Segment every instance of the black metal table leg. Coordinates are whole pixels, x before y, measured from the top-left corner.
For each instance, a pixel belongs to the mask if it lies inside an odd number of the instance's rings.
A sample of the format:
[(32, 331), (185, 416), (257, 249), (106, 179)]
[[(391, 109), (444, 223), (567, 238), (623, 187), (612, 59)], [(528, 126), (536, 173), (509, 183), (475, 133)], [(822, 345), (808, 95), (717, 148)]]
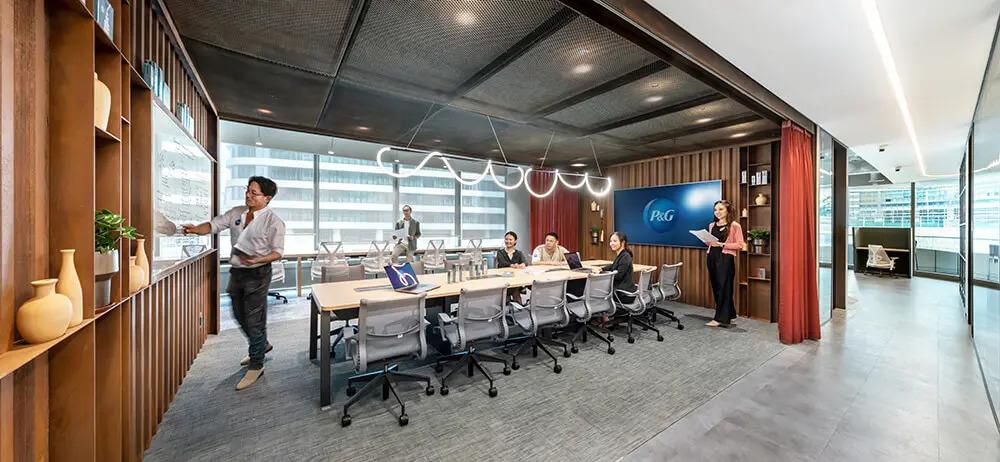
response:
[(310, 320), (309, 343), (308, 351), (310, 360), (315, 360), (317, 357), (317, 348), (316, 343), (317, 339), (318, 309), (316, 301), (314, 297), (310, 304)]
[[(321, 409), (325, 410), (328, 409), (332, 402), (331, 396), (332, 392), (331, 387), (331, 369), (332, 355), (328, 354), (323, 354), (319, 356), (321, 378), (320, 379), (320, 401)], [(331, 316), (329, 311), (322, 310), (320, 314), (319, 332), (320, 338), (320, 351), (325, 353), (330, 351), (330, 330)]]

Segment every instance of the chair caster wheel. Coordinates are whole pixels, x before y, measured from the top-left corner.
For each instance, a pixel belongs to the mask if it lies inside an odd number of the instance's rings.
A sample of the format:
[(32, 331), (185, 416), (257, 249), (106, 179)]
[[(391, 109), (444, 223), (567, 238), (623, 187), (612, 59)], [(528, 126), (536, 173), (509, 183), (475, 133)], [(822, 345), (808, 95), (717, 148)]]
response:
[(564, 350), (563, 355), (566, 359), (567, 358), (571, 357), (571, 352), (568, 350)]
[(662, 335), (658, 335), (657, 337), (657, 341), (661, 341), (660, 342), (664, 341), (664, 337)]
[(488, 391), (489, 396), (491, 397), (495, 397), (498, 395), (498, 391), (495, 387), (491, 387)]
[(401, 414), (398, 420), (400, 426), (406, 426), (409, 422), (408, 416), (405, 414)]
[(613, 347), (609, 347), (607, 351), (608, 354), (611, 355), (615, 354), (615, 349)]
[(428, 385), (425, 390), (425, 392), (427, 396), (431, 396), (434, 394), (435, 390), (434, 386)]
[(609, 342), (613, 342), (615, 341), (615, 337), (611, 335), (608, 336), (608, 340)]
[(579, 351), (579, 349), (575, 346), (571, 348), (571, 352), (574, 354), (578, 353)]
[(505, 375), (510, 375), (511, 373), (511, 368), (509, 367), (505, 367), (502, 372), (504, 376)]
[(684, 330), (684, 326), (679, 324), (678, 323), (677, 330)]
[(442, 385), (440, 389), (440, 393), (443, 397), (444, 396), (448, 395), (450, 391), (448, 387), (443, 385)]
[(354, 395), (358, 391), (353, 386), (349, 386), (346, 390), (346, 395), (349, 397)]
[(512, 370), (518, 370), (520, 366), (519, 364), (515, 362), (515, 363), (512, 364), (511, 367)]
[(350, 426), (351, 422), (352, 422), (350, 414), (346, 414), (342, 416), (341, 422), (341, 426), (344, 427)]
[(442, 373), (444, 369), (445, 368), (441, 365), (435, 365), (434, 370), (437, 373)]
[(562, 366), (560, 365), (555, 365), (553, 369), (553, 372), (557, 374), (561, 373), (562, 369)]
[(630, 337), (627, 339), (628, 343), (632, 344), (635, 343), (635, 339), (632, 337)]

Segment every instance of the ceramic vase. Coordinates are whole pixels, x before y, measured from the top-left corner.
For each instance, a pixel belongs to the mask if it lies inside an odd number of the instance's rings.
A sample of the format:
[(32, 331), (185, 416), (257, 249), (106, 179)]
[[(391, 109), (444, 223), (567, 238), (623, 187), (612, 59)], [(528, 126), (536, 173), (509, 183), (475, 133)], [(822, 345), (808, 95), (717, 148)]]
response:
[(760, 193), (756, 196), (755, 201), (756, 205), (760, 206), (767, 205), (768, 203), (768, 198), (762, 193)]
[(143, 268), (136, 263), (137, 257), (134, 256), (129, 258), (130, 262), (129, 269), (129, 289), (130, 293), (135, 293), (143, 288), (146, 277)]
[(143, 269), (144, 275), (142, 287), (149, 285), (151, 276), (149, 260), (148, 260), (144, 246), (145, 239), (136, 239), (137, 246), (136, 257), (136, 264)]
[(741, 213), (741, 217), (743, 218), (747, 218), (748, 216), (748, 210), (747, 208), (743, 208)]
[(96, 71), (94, 74), (94, 124), (103, 130), (107, 129), (110, 114), (111, 104), (111, 94), (109, 89), (104, 83), (99, 80)]
[(95, 252), (94, 257), (95, 291), (94, 295), (95, 299), (95, 307), (99, 307), (107, 305), (111, 303), (111, 284), (114, 274), (119, 271), (119, 254), (117, 249), (104, 253)]
[(70, 300), (72, 307), (72, 315), (68, 326), (72, 327), (80, 324), (83, 319), (83, 308), (82, 287), (76, 270), (74, 261), (75, 249), (64, 249), (60, 251), (62, 255), (61, 267), (58, 277), (58, 281), (55, 287), (56, 292), (65, 296)]
[(57, 338), (63, 335), (69, 326), (73, 310), (72, 303), (68, 297), (55, 291), (57, 279), (45, 279), (31, 282), (34, 289), (34, 297), (25, 302), (18, 310), (16, 314), (16, 325), (19, 333), (28, 343), (43, 343)]

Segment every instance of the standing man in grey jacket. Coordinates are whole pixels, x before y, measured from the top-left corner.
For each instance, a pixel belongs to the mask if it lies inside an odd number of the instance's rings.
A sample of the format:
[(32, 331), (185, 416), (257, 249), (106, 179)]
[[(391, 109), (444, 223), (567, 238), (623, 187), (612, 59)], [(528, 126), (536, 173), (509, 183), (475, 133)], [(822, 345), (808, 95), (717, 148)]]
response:
[(396, 242), (391, 255), (391, 260), (394, 264), (398, 261), (398, 257), (404, 253), (406, 254), (406, 261), (412, 262), (414, 253), (417, 248), (417, 239), (421, 236), (420, 223), (416, 219), (412, 218), (412, 208), (408, 205), (404, 205), (402, 209), (403, 215), (403, 219), (395, 223), (393, 238)]

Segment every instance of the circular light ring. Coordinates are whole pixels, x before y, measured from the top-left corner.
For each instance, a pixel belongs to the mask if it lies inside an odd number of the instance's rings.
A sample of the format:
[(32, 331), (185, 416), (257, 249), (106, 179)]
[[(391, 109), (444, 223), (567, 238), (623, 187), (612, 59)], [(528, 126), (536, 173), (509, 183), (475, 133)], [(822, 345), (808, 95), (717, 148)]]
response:
[(544, 198), (550, 195), (554, 191), (556, 186), (559, 182), (558, 178), (559, 174), (558, 170), (554, 171), (555, 178), (553, 178), (552, 183), (549, 189), (545, 193), (541, 194), (534, 192), (531, 188), (530, 183), (526, 177), (534, 170), (530, 168), (525, 172), (524, 185), (527, 191), (533, 196), (537, 198)]
[(500, 181), (496, 176), (493, 168), (493, 164), (489, 164), (489, 170), (490, 174), (497, 185), (499, 187), (506, 190), (512, 190), (517, 188), (521, 186), (521, 184), (525, 182), (525, 172), (520, 166), (516, 167), (520, 174), (518, 181), (514, 185), (510, 186), (506, 185)]
[(564, 175), (557, 172), (556, 176), (561, 183), (567, 187), (571, 189), (578, 189), (588, 182), (588, 178), (589, 174), (585, 172), (582, 179), (578, 184), (571, 184), (565, 180)]

